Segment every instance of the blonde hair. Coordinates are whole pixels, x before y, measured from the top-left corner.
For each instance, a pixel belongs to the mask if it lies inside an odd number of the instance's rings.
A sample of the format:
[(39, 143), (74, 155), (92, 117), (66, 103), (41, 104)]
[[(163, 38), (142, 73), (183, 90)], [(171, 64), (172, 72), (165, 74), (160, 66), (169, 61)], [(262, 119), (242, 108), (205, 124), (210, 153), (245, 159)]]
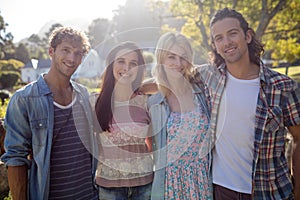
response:
[(186, 57), (185, 60), (188, 61), (189, 65), (186, 69), (184, 76), (187, 80), (190, 80), (192, 75), (193, 61), (193, 54), (194, 54), (190, 43), (188, 39), (183, 35), (177, 32), (167, 32), (160, 37), (157, 43), (155, 54), (157, 62), (156, 66), (152, 69), (152, 74), (156, 81), (158, 85), (158, 89), (166, 96), (170, 93), (169, 87), (170, 89), (170, 84), (166, 75), (166, 73), (163, 67), (162, 67), (164, 62), (167, 57), (168, 53), (174, 45), (176, 45), (182, 48), (185, 52)]

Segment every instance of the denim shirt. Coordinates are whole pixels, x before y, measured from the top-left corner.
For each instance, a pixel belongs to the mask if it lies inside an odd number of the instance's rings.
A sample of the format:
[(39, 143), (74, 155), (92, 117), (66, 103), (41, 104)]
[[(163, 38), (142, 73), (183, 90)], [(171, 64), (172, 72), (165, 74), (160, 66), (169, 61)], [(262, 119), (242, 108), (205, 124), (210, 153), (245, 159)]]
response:
[[(165, 97), (160, 93), (158, 93), (149, 97), (148, 104), (149, 112), (151, 119), (152, 127), (153, 143), (154, 169), (154, 177), (152, 187), (151, 200), (164, 200), (165, 184), (165, 169), (167, 161), (167, 151), (166, 147), (167, 143), (167, 134), (166, 125), (168, 118), (170, 114), (170, 108)], [(210, 110), (209, 112), (210, 105), (208, 101), (208, 94), (203, 92), (203, 89), (199, 87), (195, 84), (193, 84), (194, 101), (196, 105), (203, 105), (209, 120), (210, 118)], [(211, 155), (209, 161), (211, 165)]]
[[(54, 117), (53, 96), (49, 88), (44, 79), (43, 74), (39, 76), (38, 80), (17, 91), (12, 97), (9, 103), (5, 119), (6, 135), (4, 144), (6, 152), (1, 158), (6, 166), (18, 166), (27, 165), (28, 169), (28, 199), (40, 199), (47, 200), (49, 192), (50, 160), (53, 133)], [(94, 156), (92, 163), (92, 173), (94, 178), (97, 164), (96, 160), (97, 152), (93, 131), (93, 120), (91, 107), (89, 103), (89, 95), (86, 88), (72, 81), (71, 82), (72, 86), (77, 96), (78, 100), (83, 107), (88, 123), (92, 143), (90, 148), (91, 152)], [(33, 159), (29, 160), (27, 157), (31, 148), (32, 150)]]

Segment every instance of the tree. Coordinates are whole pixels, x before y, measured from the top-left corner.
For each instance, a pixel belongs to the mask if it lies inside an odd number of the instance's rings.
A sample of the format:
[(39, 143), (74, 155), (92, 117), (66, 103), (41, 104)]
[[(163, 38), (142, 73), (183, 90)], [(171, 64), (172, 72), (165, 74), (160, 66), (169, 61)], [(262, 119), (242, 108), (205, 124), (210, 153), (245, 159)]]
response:
[(30, 61), (30, 57), (29, 52), (26, 46), (24, 45), (26, 44), (20, 43), (18, 47), (16, 48), (15, 53), (15, 58), (20, 61), (24, 63), (26, 63)]
[(249, 22), (250, 26), (255, 30), (257, 35), (266, 45), (266, 50), (272, 58), (279, 58), (291, 61), (293, 60), (292, 56), (288, 53), (282, 52), (280, 46), (276, 45), (283, 32), (290, 33), (285, 35), (285, 39), (280, 42), (285, 42), (289, 49), (293, 49), (297, 51), (299, 56), (299, 15), (298, 13), (300, 1), (298, 0), (244, 0), (242, 1), (236, 0), (171, 0), (171, 10), (174, 15), (187, 20), (181, 31), (192, 38), (200, 47), (207, 51), (210, 51), (209, 23), (214, 13), (221, 8), (227, 7), (235, 9), (242, 13)]
[(115, 11), (115, 15), (113, 19), (115, 26), (115, 32), (114, 34), (115, 38), (121, 41), (124, 40), (130, 40), (147, 45), (148, 42), (150, 45), (155, 44), (159, 36), (160, 32), (160, 22), (159, 15), (155, 11), (151, 9), (151, 5), (152, 1), (148, 0), (127, 0), (125, 6), (119, 7), (119, 9)]
[(43, 57), (47, 58), (47, 48), (44, 40), (40, 38), (41, 37), (36, 34), (32, 34), (28, 39), (25, 45), (27, 48), (29, 52), (30, 58), (33, 58), (38, 59), (40, 56), (45, 54), (46, 55), (41, 57), (43, 58)]
[(11, 59), (9, 60), (0, 60), (0, 89), (9, 89), (16, 85), (16, 84), (20, 79), (21, 75), (20, 68), (25, 64), (17, 60)]
[(13, 35), (9, 32), (10, 33), (6, 33), (6, 28), (8, 25), (4, 20), (4, 19), (0, 14), (0, 59), (6, 59), (6, 58), (11, 56), (14, 52), (13, 37)]
[(92, 48), (96, 47), (98, 45), (102, 42), (109, 36), (112, 34), (113, 30), (113, 24), (110, 20), (101, 18), (100, 18), (93, 20), (91, 24), (89, 25), (87, 34), (89, 38)]

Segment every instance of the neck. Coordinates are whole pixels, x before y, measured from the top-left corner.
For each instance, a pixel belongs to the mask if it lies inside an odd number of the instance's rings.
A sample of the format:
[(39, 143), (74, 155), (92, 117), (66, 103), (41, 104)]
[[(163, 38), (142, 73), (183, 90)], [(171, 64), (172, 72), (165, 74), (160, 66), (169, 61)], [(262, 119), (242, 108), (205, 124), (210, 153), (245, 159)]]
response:
[(240, 63), (242, 64), (227, 64), (227, 69), (230, 74), (235, 77), (239, 79), (241, 79), (248, 80), (257, 78), (259, 75), (259, 66), (256, 65), (252, 63), (244, 64)]
[(53, 98), (55, 102), (61, 105), (67, 105), (71, 103), (73, 98), (73, 90), (69, 79), (61, 79), (60, 77), (56, 76), (52, 76), (51, 72), (50, 74), (45, 74), (44, 79), (45, 81), (49, 87), (53, 95)]
[(55, 88), (58, 90), (69, 90), (71, 87), (70, 82), (70, 78), (59, 74), (55, 73), (50, 69), (50, 70), (44, 77), (45, 81), (46, 81), (50, 88), (50, 89)]

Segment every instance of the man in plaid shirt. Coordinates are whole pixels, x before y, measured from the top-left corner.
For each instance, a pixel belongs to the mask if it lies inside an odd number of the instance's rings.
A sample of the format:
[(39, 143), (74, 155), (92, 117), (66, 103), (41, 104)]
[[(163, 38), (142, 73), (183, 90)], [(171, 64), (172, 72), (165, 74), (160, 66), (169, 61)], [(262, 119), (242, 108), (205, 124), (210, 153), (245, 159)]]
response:
[[(200, 66), (198, 70), (210, 91), (212, 107), (211, 120), (211, 131), (214, 137), (213, 160), (213, 168), (214, 198), (223, 200), (230, 199), (300, 199), (300, 119), (300, 92), (296, 82), (286, 76), (264, 67), (260, 58), (264, 50), (262, 44), (255, 38), (255, 34), (242, 15), (234, 10), (226, 8), (217, 12), (212, 19), (210, 25), (213, 51), (212, 56), (213, 65)], [(292, 134), (294, 142), (293, 163), (293, 178), (292, 178), (285, 155), (285, 141), (287, 134), (287, 130)]]

